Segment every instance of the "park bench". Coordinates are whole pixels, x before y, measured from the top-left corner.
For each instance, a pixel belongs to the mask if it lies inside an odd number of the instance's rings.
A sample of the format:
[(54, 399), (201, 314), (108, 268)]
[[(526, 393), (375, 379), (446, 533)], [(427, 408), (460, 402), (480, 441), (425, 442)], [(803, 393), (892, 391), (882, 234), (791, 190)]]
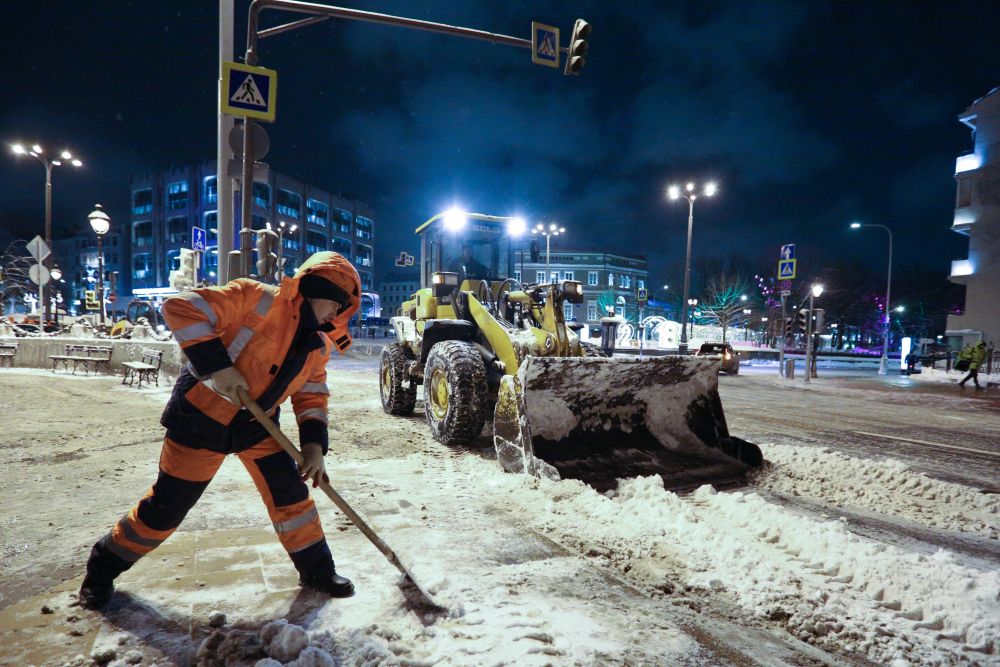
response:
[(107, 372), (111, 372), (111, 362), (112, 348), (107, 346), (94, 346), (75, 344), (66, 344), (64, 355), (49, 355), (49, 359), (53, 361), (53, 373), (61, 363), (65, 370), (69, 370), (72, 363), (72, 373), (75, 375), (77, 369), (82, 367), (88, 375), (91, 367), (97, 372), (102, 365)]
[(158, 387), (158, 377), (164, 351), (146, 348), (142, 348), (140, 354), (139, 361), (131, 361), (123, 362), (123, 366), (125, 371), (122, 383), (132, 386), (136, 379), (138, 379), (138, 387), (140, 389), (144, 378), (148, 384), (152, 379)]
[(0, 367), (7, 366), (12, 368), (17, 348), (17, 343), (2, 343), (0, 346)]

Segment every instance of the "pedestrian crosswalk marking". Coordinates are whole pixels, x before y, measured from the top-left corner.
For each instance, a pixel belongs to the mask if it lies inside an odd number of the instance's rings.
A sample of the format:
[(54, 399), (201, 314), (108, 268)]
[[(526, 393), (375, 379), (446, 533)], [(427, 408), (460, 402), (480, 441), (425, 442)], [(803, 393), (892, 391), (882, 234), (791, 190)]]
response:
[(256, 83), (252, 75), (248, 74), (240, 85), (236, 92), (231, 96), (230, 101), (267, 108), (267, 104)]

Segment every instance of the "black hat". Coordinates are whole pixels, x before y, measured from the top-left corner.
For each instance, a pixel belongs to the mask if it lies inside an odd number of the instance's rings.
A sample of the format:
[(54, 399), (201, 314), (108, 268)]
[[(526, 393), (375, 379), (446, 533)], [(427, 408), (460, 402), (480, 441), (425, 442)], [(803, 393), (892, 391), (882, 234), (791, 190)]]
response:
[(339, 303), (342, 308), (346, 308), (351, 300), (347, 292), (334, 283), (315, 273), (309, 273), (300, 278), (299, 291), (302, 296), (309, 298), (317, 298), (333, 300)]

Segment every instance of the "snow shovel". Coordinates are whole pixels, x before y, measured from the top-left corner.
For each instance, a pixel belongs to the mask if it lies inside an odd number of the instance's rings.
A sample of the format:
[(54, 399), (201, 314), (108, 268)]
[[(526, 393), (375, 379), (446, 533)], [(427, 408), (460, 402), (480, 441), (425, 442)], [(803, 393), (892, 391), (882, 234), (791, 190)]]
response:
[[(369, 540), (406, 579), (420, 593), (426, 605), (442, 612), (447, 612), (446, 608), (438, 603), (432, 595), (420, 585), (397, 555), (331, 486), (327, 480), (323, 478), (318, 485), (341, 511)], [(264, 427), (268, 432), (294, 460), (298, 466), (302, 466), (304, 459), (300, 452), (244, 389), (237, 387), (237, 393), (242, 403)]]

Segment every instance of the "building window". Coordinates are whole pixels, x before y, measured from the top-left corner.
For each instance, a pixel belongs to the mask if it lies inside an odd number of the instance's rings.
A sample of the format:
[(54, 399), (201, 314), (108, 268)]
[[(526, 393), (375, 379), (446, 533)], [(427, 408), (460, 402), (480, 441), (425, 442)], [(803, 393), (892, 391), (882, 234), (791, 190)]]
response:
[(189, 185), (186, 180), (172, 183), (168, 185), (167, 208), (171, 210), (182, 209), (187, 208), (188, 204)]
[(346, 234), (350, 234), (353, 216), (351, 212), (340, 208), (335, 208), (334, 225), (334, 230), (339, 233)]
[(167, 234), (169, 243), (183, 243), (187, 240), (188, 234), (188, 221), (186, 217), (174, 217), (167, 220)]
[(622, 275), (621, 280), (621, 287), (624, 289), (629, 289), (631, 286), (631, 276), (626, 274), (627, 275)]
[(521, 271), (514, 271), (514, 279), (519, 282), (521, 281)]
[(365, 272), (361, 272), (360, 274), (361, 281), (361, 285), (363, 290), (371, 290), (371, 275)]
[(609, 273), (608, 276), (608, 286), (610, 287), (614, 287), (615, 282), (613, 273)]
[(357, 216), (356, 221), (356, 237), (369, 241), (372, 237), (372, 232), (373, 224), (372, 220), (362, 216)]
[(544, 284), (545, 282), (545, 272), (543, 271), (537, 271), (536, 274), (536, 282), (539, 284)]
[(267, 219), (265, 216), (257, 214), (252, 214), (251, 225), (251, 229), (258, 230), (266, 228)]
[(326, 226), (329, 216), (329, 208), (327, 204), (313, 199), (307, 199), (307, 221), (311, 223)]
[(352, 255), (352, 245), (350, 241), (338, 238), (333, 238), (331, 242), (331, 250), (332, 250), (340, 254), (346, 258), (350, 258)]
[(302, 199), (299, 194), (283, 189), (279, 189), (277, 195), (277, 212), (282, 215), (297, 219), (301, 217), (301, 211)]
[(643, 279), (637, 279), (637, 289), (645, 289), (645, 280)]
[(327, 240), (325, 235), (310, 230), (306, 230), (306, 251), (310, 254), (325, 251), (327, 248)]
[(564, 319), (568, 321), (574, 319), (574, 308), (572, 303), (563, 303), (563, 309)]
[(151, 221), (137, 222), (133, 226), (133, 236), (132, 240), (135, 247), (145, 247), (152, 246), (154, 242), (153, 235), (153, 226)]
[(206, 230), (208, 238), (211, 239), (217, 236), (218, 232), (217, 225), (218, 216), (217, 211), (211, 211), (203, 213), (203, 225)]
[(598, 286), (598, 271), (588, 271), (588, 280), (587, 282), (588, 286)]
[(204, 177), (203, 187), (204, 195), (203, 199), (205, 204), (216, 204), (218, 200), (217, 177), (215, 176)]
[(167, 252), (167, 263), (168, 271), (175, 271), (179, 270), (180, 266), (180, 252), (176, 250)]
[(153, 209), (153, 195), (151, 189), (144, 189), (133, 192), (133, 215), (139, 215), (151, 213)]
[(372, 251), (369, 247), (359, 244), (358, 243), (356, 253), (356, 262), (357, 266), (367, 267), (371, 267), (372, 263)]
[(588, 301), (587, 308), (587, 319), (590, 321), (595, 321), (598, 319), (597, 314), (597, 308), (596, 303), (592, 301)]
[(282, 237), (282, 245), (285, 250), (296, 251), (300, 248), (300, 244), (298, 232), (285, 232)]
[(151, 277), (150, 254), (148, 253), (141, 253), (133, 256), (133, 279), (144, 280)]
[(971, 205), (972, 182), (972, 178), (961, 178), (959, 180), (957, 202), (957, 207), (965, 207)]
[(215, 248), (208, 248), (204, 256), (205, 273), (210, 277), (216, 277), (218, 266), (218, 250), (216, 246)]
[(574, 280), (574, 272), (572, 271), (564, 271), (563, 274), (563, 279), (571, 281)]
[(265, 183), (254, 182), (252, 186), (252, 196), (254, 205), (260, 208), (268, 209), (270, 206), (270, 186)]

